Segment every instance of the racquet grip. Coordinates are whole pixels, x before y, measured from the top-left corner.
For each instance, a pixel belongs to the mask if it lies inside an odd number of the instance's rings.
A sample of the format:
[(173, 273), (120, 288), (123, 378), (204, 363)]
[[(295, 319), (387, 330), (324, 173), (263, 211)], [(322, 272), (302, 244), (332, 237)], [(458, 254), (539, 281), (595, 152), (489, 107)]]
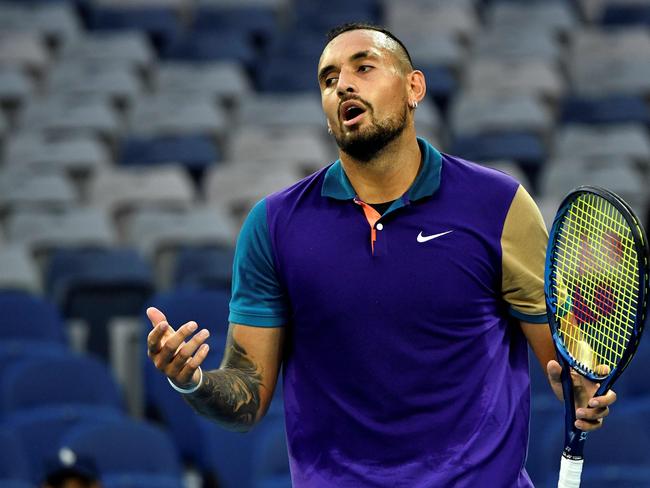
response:
[(562, 455), (558, 484), (558, 488), (579, 488), (583, 463), (583, 459), (576, 460), (567, 458)]

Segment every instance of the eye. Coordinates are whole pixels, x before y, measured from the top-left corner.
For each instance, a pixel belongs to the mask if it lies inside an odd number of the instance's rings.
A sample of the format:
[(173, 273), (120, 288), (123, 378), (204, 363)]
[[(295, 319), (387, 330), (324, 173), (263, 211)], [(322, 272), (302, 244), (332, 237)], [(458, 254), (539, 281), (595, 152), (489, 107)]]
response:
[(364, 72), (366, 72), (370, 71), (373, 67), (374, 66), (368, 65), (361, 65), (358, 69), (358, 71), (366, 73)]
[(323, 82), (324, 86), (326, 87), (330, 87), (334, 84), (335, 84), (338, 79), (338, 76), (331, 75), (326, 77), (325, 78)]

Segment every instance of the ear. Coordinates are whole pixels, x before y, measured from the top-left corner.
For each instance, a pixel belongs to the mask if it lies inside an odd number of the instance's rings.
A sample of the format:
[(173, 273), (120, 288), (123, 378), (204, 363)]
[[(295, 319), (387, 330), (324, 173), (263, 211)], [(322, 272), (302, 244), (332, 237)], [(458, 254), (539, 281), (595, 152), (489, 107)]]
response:
[(425, 97), (426, 93), (426, 82), (425, 77), (422, 71), (418, 70), (414, 70), (407, 75), (407, 92), (409, 101), (419, 102)]

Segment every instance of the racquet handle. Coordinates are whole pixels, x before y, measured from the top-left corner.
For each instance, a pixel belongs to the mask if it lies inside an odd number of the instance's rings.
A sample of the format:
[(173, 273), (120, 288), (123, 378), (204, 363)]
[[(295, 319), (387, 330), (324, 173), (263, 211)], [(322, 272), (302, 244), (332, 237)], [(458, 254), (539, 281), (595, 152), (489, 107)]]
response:
[(579, 488), (583, 463), (583, 459), (576, 460), (567, 458), (562, 455), (558, 484), (558, 488)]

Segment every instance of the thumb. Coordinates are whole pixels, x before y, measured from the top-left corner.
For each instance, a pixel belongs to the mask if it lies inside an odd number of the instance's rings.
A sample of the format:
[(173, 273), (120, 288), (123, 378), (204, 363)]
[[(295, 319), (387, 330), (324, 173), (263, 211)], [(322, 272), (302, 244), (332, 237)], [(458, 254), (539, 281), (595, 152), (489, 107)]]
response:
[(561, 378), (562, 368), (558, 361), (554, 360), (550, 360), (547, 364), (547, 373), (549, 380), (553, 383), (561, 383)]
[(561, 400), (563, 399), (563, 391), (561, 379), (562, 367), (557, 360), (550, 360), (547, 364), (547, 374), (549, 382), (553, 392), (558, 399)]
[(154, 307), (150, 307), (146, 309), (146, 314), (150, 321), (153, 327), (157, 326), (160, 323), (167, 320), (165, 315), (161, 311)]

